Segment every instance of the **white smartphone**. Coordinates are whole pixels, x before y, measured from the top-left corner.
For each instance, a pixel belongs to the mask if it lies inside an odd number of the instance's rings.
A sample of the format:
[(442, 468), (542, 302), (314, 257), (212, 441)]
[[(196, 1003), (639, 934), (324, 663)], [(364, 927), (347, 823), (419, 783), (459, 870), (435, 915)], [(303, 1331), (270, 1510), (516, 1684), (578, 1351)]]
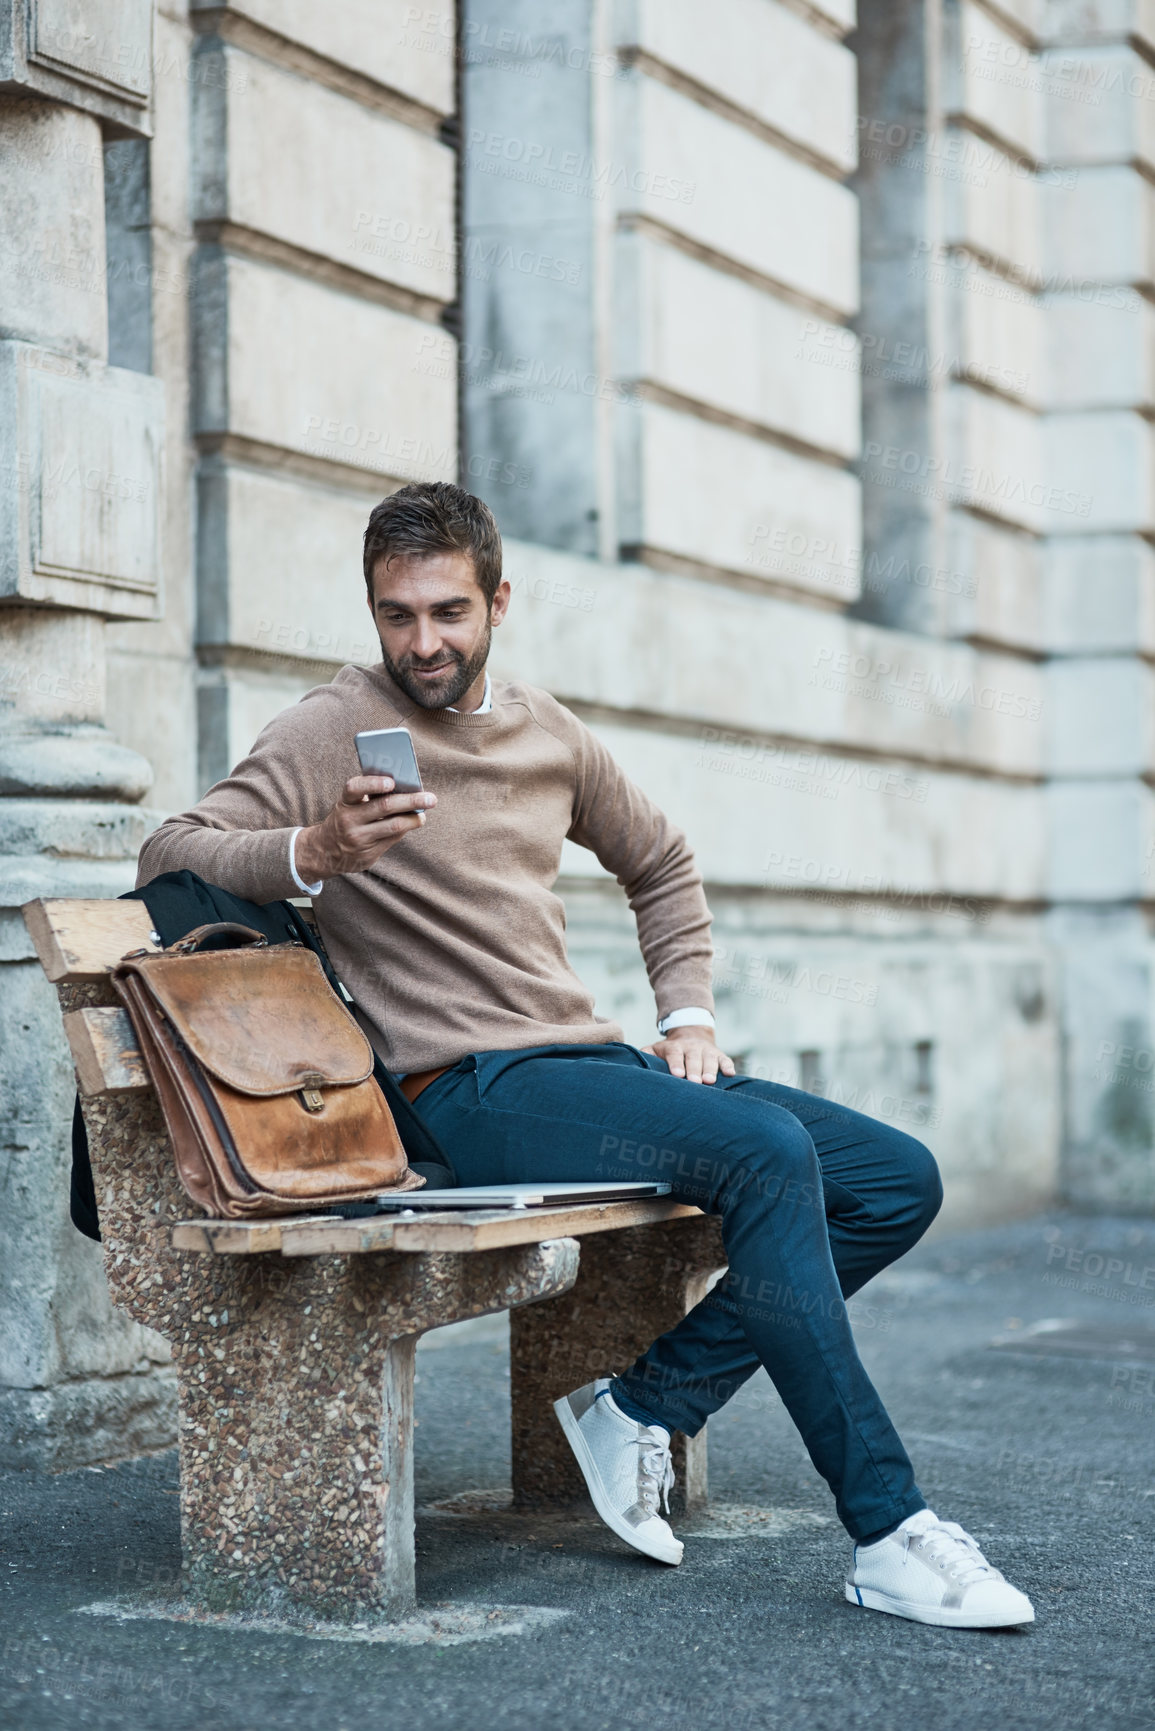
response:
[(395, 793), (416, 793), (424, 790), (410, 732), (406, 727), (364, 731), (355, 735), (355, 743), (363, 773), (386, 775), (393, 779)]

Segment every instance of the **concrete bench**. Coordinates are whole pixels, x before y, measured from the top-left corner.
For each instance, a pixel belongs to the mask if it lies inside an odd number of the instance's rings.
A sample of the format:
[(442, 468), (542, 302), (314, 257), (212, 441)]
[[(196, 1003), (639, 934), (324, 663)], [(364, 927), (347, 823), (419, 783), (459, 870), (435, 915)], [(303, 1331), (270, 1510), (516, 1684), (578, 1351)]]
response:
[[(401, 1617), (414, 1603), (413, 1422), (414, 1351), (421, 1333), (463, 1318), (510, 1310), (513, 1491), (521, 1507), (580, 1503), (585, 1488), (550, 1407), (553, 1399), (599, 1374), (618, 1372), (700, 1298), (724, 1261), (717, 1221), (669, 1200), (510, 1212), (435, 1212), (412, 1218), (301, 1218), (248, 1222), (189, 1218), (191, 1203), (177, 1180), (167, 1129), (130, 1026), (111, 989), (107, 972), (129, 949), (160, 947), (141, 902), (39, 900), (22, 910), (46, 975), (57, 986), (88, 1134), (112, 1302), (170, 1342), (178, 1387), (183, 1587), (191, 1600), (213, 1610), (293, 1608), (326, 1618)], [(674, 1439), (683, 1507), (706, 1499), (705, 1431), (695, 1439)]]

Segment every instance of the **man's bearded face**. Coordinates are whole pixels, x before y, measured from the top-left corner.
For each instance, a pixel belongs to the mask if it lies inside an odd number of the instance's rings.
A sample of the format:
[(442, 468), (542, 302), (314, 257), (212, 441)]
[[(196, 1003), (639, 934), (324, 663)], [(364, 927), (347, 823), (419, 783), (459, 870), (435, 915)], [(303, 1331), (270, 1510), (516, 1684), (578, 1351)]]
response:
[(380, 638), (384, 668), (395, 683), (422, 709), (437, 709), (456, 705), (482, 675), (490, 650), (494, 614), (476, 580), (471, 559), (462, 553), (445, 553), (420, 558), (397, 556), (379, 565), (374, 575), (373, 617)]
[(455, 706), (484, 669), (489, 655), (492, 633), (487, 617), (484, 633), (470, 656), (447, 644), (427, 662), (409, 652), (394, 662), (382, 638), (382, 652), (385, 669), (397, 685), (420, 707), (430, 709)]

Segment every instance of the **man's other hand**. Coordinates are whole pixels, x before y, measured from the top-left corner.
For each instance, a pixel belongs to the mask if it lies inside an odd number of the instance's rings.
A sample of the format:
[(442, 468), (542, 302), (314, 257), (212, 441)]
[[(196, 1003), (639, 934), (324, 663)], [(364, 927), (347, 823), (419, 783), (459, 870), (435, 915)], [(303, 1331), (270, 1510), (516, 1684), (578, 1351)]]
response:
[(437, 804), (434, 793), (393, 793), (394, 779), (384, 775), (359, 775), (348, 780), (339, 800), (321, 823), (302, 829), (297, 837), (295, 855), (298, 873), (307, 884), (346, 873), (367, 870), (407, 833), (425, 823), (425, 811)]
[(717, 1047), (713, 1028), (690, 1025), (672, 1030), (666, 1037), (643, 1049), (660, 1057), (667, 1063), (671, 1075), (685, 1078), (693, 1082), (713, 1084), (720, 1073), (727, 1076), (735, 1075), (734, 1061)]

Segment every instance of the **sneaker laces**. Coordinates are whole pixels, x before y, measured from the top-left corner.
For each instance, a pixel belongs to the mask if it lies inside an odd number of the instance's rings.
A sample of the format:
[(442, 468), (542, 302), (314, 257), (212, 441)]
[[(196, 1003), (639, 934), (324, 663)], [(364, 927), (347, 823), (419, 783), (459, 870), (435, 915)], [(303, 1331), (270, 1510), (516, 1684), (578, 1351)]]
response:
[(958, 1523), (941, 1521), (929, 1511), (922, 1518), (925, 1524), (902, 1529), (904, 1544), (903, 1562), (907, 1562), (911, 1543), (918, 1540), (928, 1561), (949, 1569), (961, 1586), (969, 1586), (982, 1579), (1000, 1579), (999, 1572), (988, 1563), (974, 1539)]
[(669, 1514), (669, 1493), (676, 1481), (669, 1446), (651, 1427), (639, 1427), (638, 1442), (639, 1457), (638, 1474), (638, 1503), (650, 1517), (658, 1516), (660, 1508)]

